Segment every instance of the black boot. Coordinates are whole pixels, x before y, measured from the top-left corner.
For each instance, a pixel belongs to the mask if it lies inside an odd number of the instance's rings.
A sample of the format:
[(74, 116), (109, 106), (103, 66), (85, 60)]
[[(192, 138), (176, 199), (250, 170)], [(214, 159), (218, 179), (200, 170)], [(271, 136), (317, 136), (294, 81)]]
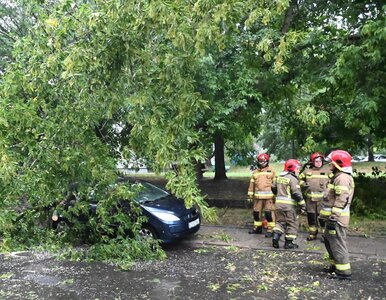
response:
[(330, 277), (328, 278), (342, 280), (346, 280), (351, 281), (352, 277), (351, 279), (351, 275), (344, 274), (334, 273), (328, 276)]
[(278, 249), (279, 247), (279, 242), (281, 234), (277, 232), (274, 232), (273, 235), (272, 244), (274, 248)]
[(287, 249), (295, 249), (299, 247), (296, 243), (295, 245), (292, 240), (285, 240), (285, 243), (284, 248)]
[(257, 227), (247, 232), (250, 234), (262, 234), (262, 227), (260, 226), (261, 227)]
[(266, 232), (265, 235), (266, 238), (270, 238), (273, 237), (273, 232)]

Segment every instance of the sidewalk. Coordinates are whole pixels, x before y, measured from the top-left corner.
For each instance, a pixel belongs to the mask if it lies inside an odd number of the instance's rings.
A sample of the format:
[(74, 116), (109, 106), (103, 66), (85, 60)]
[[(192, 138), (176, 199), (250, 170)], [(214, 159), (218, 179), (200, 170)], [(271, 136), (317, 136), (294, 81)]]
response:
[[(309, 233), (303, 232), (299, 232), (296, 242), (299, 246), (299, 249), (289, 250), (283, 249), (284, 240), (281, 236), (280, 249), (274, 249), (272, 246), (272, 238), (265, 238), (264, 234), (259, 235), (253, 234), (248, 234), (248, 228), (230, 226), (212, 225), (201, 225), (200, 229), (193, 237), (181, 242), (193, 245), (207, 245), (230, 246), (260, 250), (285, 251), (290, 251), (316, 253), (326, 253), (324, 245), (319, 239), (312, 241), (305, 241)], [(370, 237), (356, 236), (348, 235), (348, 244), (350, 256), (370, 260), (386, 260), (386, 237)]]

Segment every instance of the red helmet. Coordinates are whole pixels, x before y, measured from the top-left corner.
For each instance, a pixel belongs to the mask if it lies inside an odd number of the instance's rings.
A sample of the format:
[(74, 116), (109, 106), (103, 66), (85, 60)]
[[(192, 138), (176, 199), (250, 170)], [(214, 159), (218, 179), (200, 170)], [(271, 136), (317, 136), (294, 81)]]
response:
[(324, 156), (324, 155), (318, 152), (316, 152), (310, 155), (310, 162), (313, 162), (316, 158), (321, 157), (323, 160)]
[(298, 169), (301, 165), (299, 161), (295, 159), (290, 159), (286, 161), (284, 165), (284, 171), (294, 172), (297, 167)]
[(263, 154), (259, 154), (257, 157), (257, 160), (260, 161), (269, 161), (270, 158), (268, 154), (264, 153), (261, 153)]
[(346, 151), (342, 150), (334, 150), (329, 154), (327, 158), (337, 169), (341, 171), (350, 173), (352, 172), (351, 163), (352, 158), (350, 154)]

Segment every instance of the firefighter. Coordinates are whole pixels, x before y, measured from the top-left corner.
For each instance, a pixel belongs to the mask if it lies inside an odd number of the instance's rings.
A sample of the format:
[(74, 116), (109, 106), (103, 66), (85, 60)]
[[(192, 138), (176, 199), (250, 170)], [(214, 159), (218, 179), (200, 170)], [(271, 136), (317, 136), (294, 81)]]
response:
[(257, 156), (257, 169), (253, 171), (248, 190), (248, 197), (249, 201), (253, 202), (253, 214), (254, 222), (253, 229), (248, 232), (251, 234), (262, 234), (263, 218), (262, 214), (264, 209), (264, 215), (267, 222), (267, 228), (266, 237), (273, 237), (273, 228), (275, 224), (274, 219), (274, 205), (273, 194), (271, 190), (271, 186), (274, 178), (275, 178), (275, 171), (269, 165), (269, 154), (264, 153)]
[(271, 189), (276, 196), (275, 206), (276, 224), (275, 224), (272, 244), (274, 248), (279, 248), (279, 240), (282, 234), (285, 234), (285, 240), (284, 249), (291, 249), (298, 248), (298, 245), (294, 243), (298, 232), (297, 211), (297, 206), (300, 206), (301, 213), (305, 213), (305, 203), (300, 189), (298, 177), (300, 165), (299, 161), (295, 159), (290, 159), (285, 162), (284, 168), (284, 172), (279, 175), (274, 181)]
[(326, 221), (324, 236), (325, 246), (329, 255), (330, 267), (324, 271), (335, 274), (334, 278), (351, 280), (351, 268), (349, 260), (349, 256), (346, 237), (346, 231), (349, 224), (350, 212), (350, 207), (354, 192), (355, 185), (353, 180), (351, 162), (352, 158), (350, 154), (343, 150), (335, 150), (330, 153), (326, 160), (330, 162), (330, 167), (332, 172), (332, 176), (328, 184), (322, 204), (320, 214), (320, 218)]
[[(318, 218), (321, 204), (323, 197), (329, 178), (328, 179), (329, 170), (328, 165), (323, 165), (324, 159), (324, 155), (317, 152), (310, 155), (310, 159), (308, 164), (310, 167), (301, 172), (299, 176), (300, 183), (306, 203), (307, 218), (309, 227), (309, 236), (307, 237), (307, 241), (315, 240), (317, 238), (318, 230)], [(323, 220), (320, 219), (319, 223), (321, 228), (324, 228)]]

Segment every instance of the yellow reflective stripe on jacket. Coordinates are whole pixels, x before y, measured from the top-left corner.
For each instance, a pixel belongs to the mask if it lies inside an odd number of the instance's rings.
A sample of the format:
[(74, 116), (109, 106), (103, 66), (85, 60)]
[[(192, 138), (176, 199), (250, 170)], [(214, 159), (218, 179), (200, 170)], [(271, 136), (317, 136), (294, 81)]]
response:
[(346, 263), (348, 264), (335, 264), (336, 269), (340, 271), (344, 271), (352, 269), (351, 268), (350, 263)]
[(273, 191), (258, 191), (254, 193), (255, 197), (265, 197), (270, 196), (268, 197), (272, 197), (275, 195), (271, 192)]
[(325, 207), (326, 208), (322, 208), (320, 211), (320, 215), (323, 216), (330, 216), (331, 214), (331, 208)]
[(335, 187), (333, 184), (329, 183), (328, 185), (327, 183), (327, 188), (330, 189), (332, 189), (332, 191)]
[(343, 194), (342, 193), (343, 191), (347, 191), (349, 190), (347, 186), (342, 186), (336, 185), (334, 188), (337, 195)]
[(333, 207), (331, 211), (334, 213), (336, 213), (341, 216), (349, 216), (350, 214), (350, 212), (349, 207), (343, 208), (345, 209), (334, 207)]
[(248, 192), (248, 195), (253, 196), (254, 193), (252, 192)]
[(308, 194), (311, 198), (321, 198), (325, 195), (322, 193), (316, 193), (312, 192)]
[(304, 200), (300, 200), (302, 201), (298, 202), (298, 205), (302, 205), (306, 203), (305, 202)]
[(276, 203), (287, 204), (291, 205), (295, 205), (296, 204), (294, 199), (293, 201), (293, 199), (279, 196), (277, 197), (276, 198)]
[(289, 178), (281, 177), (277, 177), (276, 182), (282, 184), (289, 184), (290, 180)]

